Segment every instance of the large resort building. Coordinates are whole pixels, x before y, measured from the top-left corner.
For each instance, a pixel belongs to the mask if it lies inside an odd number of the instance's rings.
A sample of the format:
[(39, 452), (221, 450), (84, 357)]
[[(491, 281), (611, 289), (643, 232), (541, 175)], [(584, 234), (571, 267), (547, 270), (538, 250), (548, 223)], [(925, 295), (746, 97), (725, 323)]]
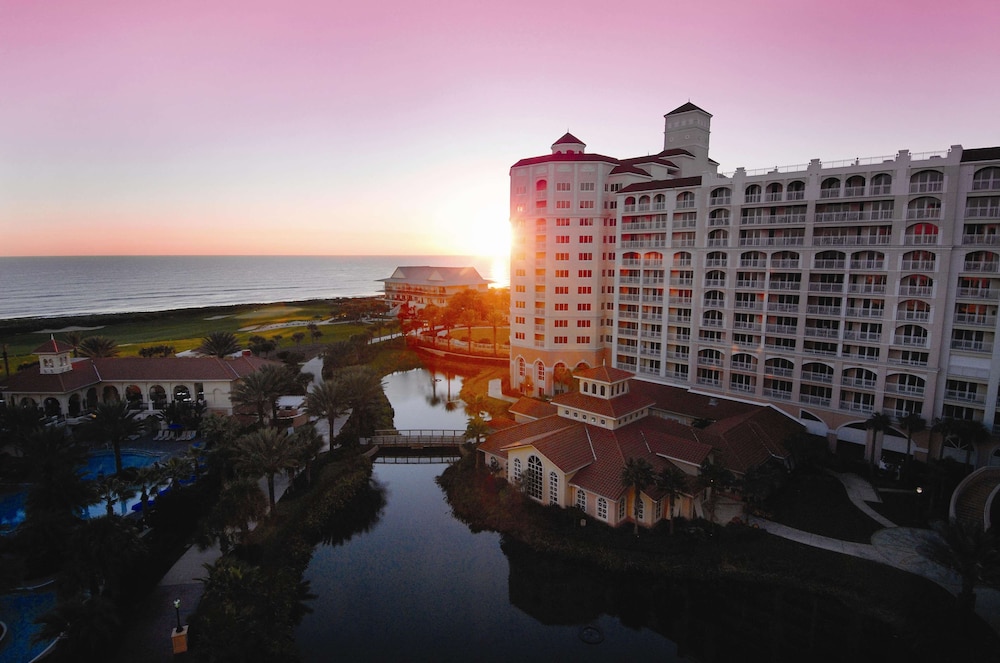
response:
[(444, 308), (455, 294), (469, 289), (482, 293), (488, 292), (490, 281), (482, 277), (474, 267), (408, 266), (398, 266), (391, 276), (380, 280), (384, 285), (384, 296), (391, 315), (399, 316), (401, 312), (416, 312), (430, 305)]
[[(866, 421), (880, 411), (895, 425), (883, 439), (886, 451), (906, 452), (906, 437), (897, 422), (908, 414), (982, 422), (989, 431), (1000, 431), (1000, 350), (995, 342), (1000, 291), (1000, 147), (969, 149), (956, 145), (941, 153), (896, 155), (829, 163), (814, 159), (805, 165), (721, 174), (708, 153), (711, 115), (689, 102), (666, 115), (663, 150), (651, 156), (623, 159), (585, 152), (585, 143), (568, 133), (551, 145), (551, 154), (519, 160), (510, 170), (511, 262), (511, 385), (526, 394), (548, 397), (569, 390), (573, 371), (607, 365), (633, 373), (641, 380), (776, 407), (832, 444), (865, 446)], [(976, 465), (1000, 464), (996, 443), (971, 450)], [(966, 451), (941, 443), (929, 454), (965, 460)], [(915, 454), (928, 456), (930, 436), (917, 436)]]

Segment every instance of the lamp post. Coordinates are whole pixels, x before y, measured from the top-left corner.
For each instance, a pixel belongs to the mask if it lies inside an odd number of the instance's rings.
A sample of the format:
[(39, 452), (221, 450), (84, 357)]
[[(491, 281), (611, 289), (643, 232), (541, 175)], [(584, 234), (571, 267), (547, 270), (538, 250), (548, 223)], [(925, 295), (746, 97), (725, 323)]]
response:
[(175, 631), (180, 632), (182, 629), (179, 612), (180, 604), (180, 600), (176, 599), (173, 603), (175, 609), (177, 626)]

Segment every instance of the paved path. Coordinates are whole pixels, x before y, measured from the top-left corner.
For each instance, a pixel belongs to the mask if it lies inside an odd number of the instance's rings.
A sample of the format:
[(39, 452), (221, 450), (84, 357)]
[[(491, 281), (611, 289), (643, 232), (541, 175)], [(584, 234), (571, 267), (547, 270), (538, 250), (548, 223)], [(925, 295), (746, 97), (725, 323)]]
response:
[[(172, 601), (181, 600), (180, 621), (186, 624), (202, 597), (204, 586), (200, 579), (207, 575), (205, 564), (213, 564), (222, 554), (218, 544), (204, 550), (192, 545), (163, 577), (157, 587), (137, 606), (128, 620), (128, 626), (115, 660), (119, 663), (166, 663), (184, 658), (173, 655), (170, 636), (177, 623), (177, 616)], [(277, 475), (275, 479), (275, 498), (279, 500), (287, 489), (289, 482), (287, 475)], [(324, 451), (329, 449), (328, 423), (324, 418), (316, 421), (316, 428), (324, 437)], [(336, 419), (335, 434), (339, 432), (346, 420), (347, 416)], [(266, 478), (261, 478), (261, 489), (266, 491)]]
[[(938, 536), (936, 532), (926, 529), (897, 527), (890, 521), (871, 509), (867, 502), (881, 502), (876, 491), (868, 481), (856, 475), (827, 471), (842, 482), (852, 503), (886, 528), (873, 533), (870, 545), (839, 540), (802, 531), (756, 517), (751, 517), (750, 522), (774, 535), (806, 545), (853, 556), (884, 564), (918, 575), (934, 582), (953, 595), (957, 595), (961, 588), (961, 580), (958, 573), (933, 561), (921, 553), (921, 549), (930, 541)], [(976, 612), (996, 633), (1000, 634), (1000, 591), (984, 587), (977, 587)]]

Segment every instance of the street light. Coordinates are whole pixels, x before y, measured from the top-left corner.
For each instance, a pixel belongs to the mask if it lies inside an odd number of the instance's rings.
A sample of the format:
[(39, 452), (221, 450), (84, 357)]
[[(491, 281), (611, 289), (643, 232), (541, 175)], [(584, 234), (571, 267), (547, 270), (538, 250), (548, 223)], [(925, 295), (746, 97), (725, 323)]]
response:
[(180, 605), (180, 601), (181, 600), (177, 599), (173, 601), (173, 605), (175, 609), (177, 624), (176, 631), (179, 632), (182, 630), (179, 611)]

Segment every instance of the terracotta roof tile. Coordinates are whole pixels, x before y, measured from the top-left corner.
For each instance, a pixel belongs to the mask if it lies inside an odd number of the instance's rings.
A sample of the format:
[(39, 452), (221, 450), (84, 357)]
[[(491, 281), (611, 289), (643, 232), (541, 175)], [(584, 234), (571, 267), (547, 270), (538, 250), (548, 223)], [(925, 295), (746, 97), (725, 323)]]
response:
[(528, 397), (521, 397), (517, 402), (510, 406), (509, 412), (534, 419), (539, 419), (556, 414), (556, 406), (551, 403)]
[(557, 405), (586, 411), (601, 416), (616, 418), (635, 412), (655, 404), (654, 400), (643, 394), (630, 392), (610, 399), (601, 398), (578, 392), (572, 392), (555, 396), (551, 401)]
[(656, 180), (648, 182), (635, 183), (621, 189), (619, 193), (629, 193), (663, 189), (672, 189), (700, 185), (702, 182), (702, 176), (695, 176), (665, 180)]
[(553, 144), (553, 146), (557, 145), (568, 144), (576, 144), (585, 145), (583, 142), (571, 134), (572, 133), (567, 132)]
[(72, 346), (64, 342), (54, 339), (54, 337), (50, 337), (50, 339), (46, 341), (32, 352), (32, 354), (53, 354), (69, 352), (73, 350)]
[(595, 380), (608, 383), (614, 383), (633, 378), (634, 374), (627, 371), (602, 365), (594, 368), (583, 369), (575, 372), (574, 376), (580, 378)]
[(580, 161), (603, 162), (618, 165), (620, 160), (614, 158), (598, 154), (588, 153), (557, 153), (522, 159), (515, 163), (511, 168), (530, 165), (552, 162)]

